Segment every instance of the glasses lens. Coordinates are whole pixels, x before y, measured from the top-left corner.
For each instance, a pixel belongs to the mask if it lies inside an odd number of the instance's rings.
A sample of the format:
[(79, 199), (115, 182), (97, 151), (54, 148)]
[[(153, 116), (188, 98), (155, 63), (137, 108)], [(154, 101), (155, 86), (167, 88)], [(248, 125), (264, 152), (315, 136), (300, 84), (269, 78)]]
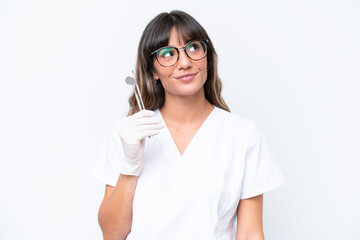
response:
[(175, 48), (171, 47), (166, 47), (164, 48), (163, 48), (158, 51), (156, 56), (160, 64), (164, 66), (170, 66), (175, 64), (177, 60), (178, 56), (178, 54)]
[(206, 54), (206, 46), (204, 42), (200, 41), (192, 41), (186, 45), (186, 49), (185, 50), (189, 57), (194, 60), (199, 60), (203, 58)]

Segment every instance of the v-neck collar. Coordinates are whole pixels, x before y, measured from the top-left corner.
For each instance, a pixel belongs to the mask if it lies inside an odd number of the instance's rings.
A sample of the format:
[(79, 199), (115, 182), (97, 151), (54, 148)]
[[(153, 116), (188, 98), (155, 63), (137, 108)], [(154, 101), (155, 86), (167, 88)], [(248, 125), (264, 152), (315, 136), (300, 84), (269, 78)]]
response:
[(182, 155), (181, 154), (171, 134), (171, 133), (166, 124), (159, 109), (159, 108), (154, 111), (158, 113), (158, 114), (165, 126), (163, 130), (165, 131), (165, 135), (166, 134), (169, 141), (169, 146), (173, 149), (170, 151), (174, 151), (177, 157), (177, 159), (181, 159), (180, 160), (185, 158), (192, 146), (201, 133), (206, 126), (209, 121), (210, 117), (211, 119), (217, 107), (214, 105), (212, 106), (214, 107), (212, 110), (206, 118), (198, 129), (195, 134), (191, 139), (185, 149)]

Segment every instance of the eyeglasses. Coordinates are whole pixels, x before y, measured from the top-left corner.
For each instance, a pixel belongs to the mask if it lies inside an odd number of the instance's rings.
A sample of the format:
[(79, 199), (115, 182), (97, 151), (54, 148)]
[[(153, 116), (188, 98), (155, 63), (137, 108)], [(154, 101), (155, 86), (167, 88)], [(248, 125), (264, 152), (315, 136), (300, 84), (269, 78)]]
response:
[(188, 57), (192, 60), (197, 61), (202, 59), (206, 56), (207, 52), (207, 47), (205, 42), (208, 42), (208, 40), (202, 41), (195, 40), (189, 42), (183, 47), (178, 48), (170, 46), (163, 47), (157, 50), (152, 52), (150, 55), (156, 54), (156, 58), (159, 64), (165, 67), (170, 67), (174, 65), (175, 65), (179, 58), (179, 50), (183, 48), (185, 52)]

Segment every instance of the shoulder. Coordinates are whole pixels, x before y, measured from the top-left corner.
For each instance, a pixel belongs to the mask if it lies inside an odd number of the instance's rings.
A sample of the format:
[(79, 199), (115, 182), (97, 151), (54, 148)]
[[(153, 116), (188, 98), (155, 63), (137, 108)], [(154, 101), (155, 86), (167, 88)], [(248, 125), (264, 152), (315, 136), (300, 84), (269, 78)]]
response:
[(217, 120), (225, 127), (227, 128), (231, 128), (233, 130), (239, 130), (248, 132), (252, 132), (258, 128), (258, 126), (257, 122), (252, 119), (243, 116), (235, 113), (229, 112), (223, 109), (219, 108), (215, 106)]
[(248, 150), (252, 149), (260, 144), (265, 144), (265, 136), (263, 131), (259, 124), (255, 120), (233, 113), (231, 113), (219, 108), (217, 108), (220, 118), (223, 118), (223, 123), (221, 124), (225, 127), (222, 130), (232, 134), (236, 139), (245, 140)]

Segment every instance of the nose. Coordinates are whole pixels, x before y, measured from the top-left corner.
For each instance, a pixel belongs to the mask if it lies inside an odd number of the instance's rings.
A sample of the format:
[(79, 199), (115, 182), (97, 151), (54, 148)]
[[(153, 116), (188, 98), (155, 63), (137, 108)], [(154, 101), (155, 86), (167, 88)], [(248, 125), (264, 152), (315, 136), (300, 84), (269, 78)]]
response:
[(186, 69), (192, 66), (192, 62), (190, 58), (186, 54), (184, 49), (179, 49), (179, 57), (178, 61), (177, 66), (179, 69)]

